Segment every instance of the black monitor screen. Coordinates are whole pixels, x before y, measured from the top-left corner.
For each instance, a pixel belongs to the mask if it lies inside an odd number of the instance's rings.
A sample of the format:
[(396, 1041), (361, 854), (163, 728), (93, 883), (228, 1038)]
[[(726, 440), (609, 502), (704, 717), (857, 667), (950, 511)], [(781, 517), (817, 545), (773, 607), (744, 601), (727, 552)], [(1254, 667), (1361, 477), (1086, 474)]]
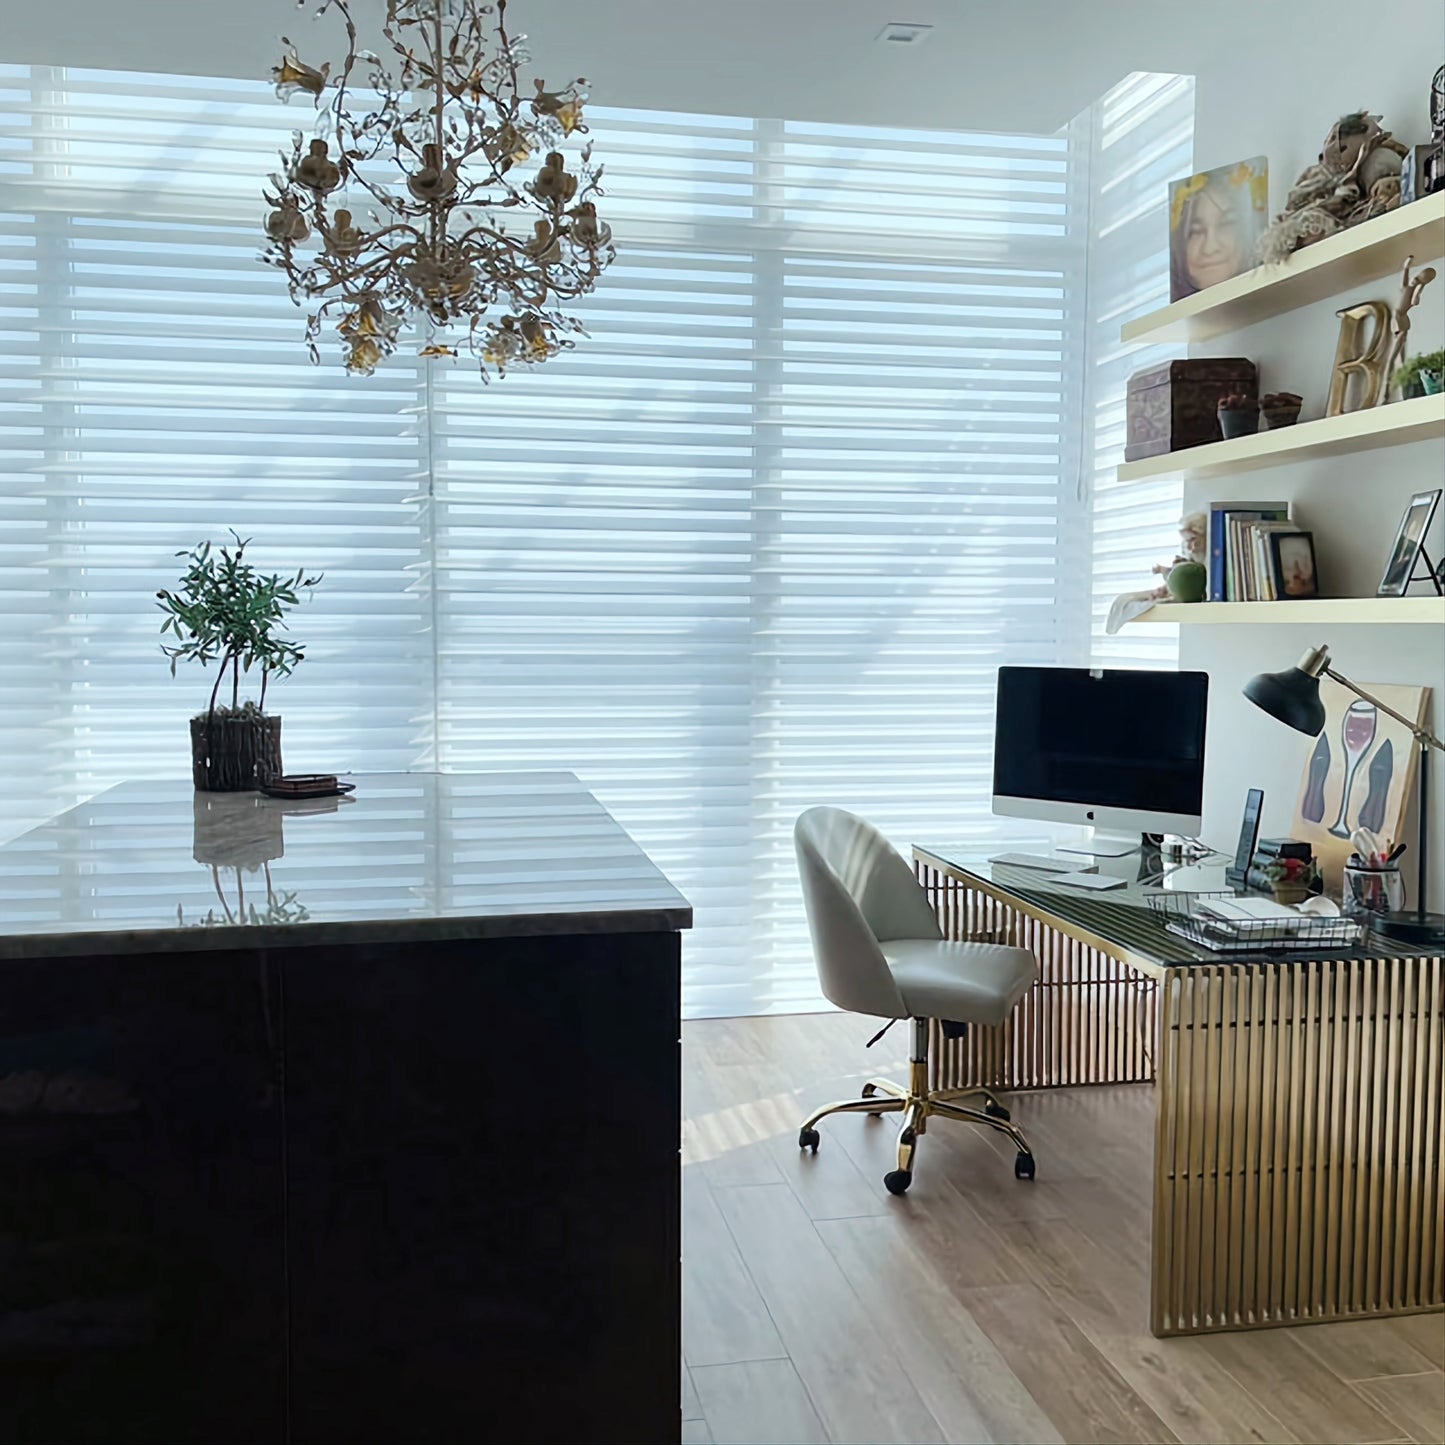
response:
[(1197, 815), (1201, 814), (1208, 678), (1206, 673), (1016, 667), (1002, 667), (998, 679), (994, 773), (994, 795), (1144, 811)]

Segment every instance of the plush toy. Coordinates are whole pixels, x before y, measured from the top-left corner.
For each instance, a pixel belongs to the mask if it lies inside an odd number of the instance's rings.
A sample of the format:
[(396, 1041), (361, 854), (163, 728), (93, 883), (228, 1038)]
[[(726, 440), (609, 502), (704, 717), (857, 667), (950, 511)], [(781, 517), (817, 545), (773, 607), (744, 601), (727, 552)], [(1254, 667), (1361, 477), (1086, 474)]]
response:
[(1154, 574), (1165, 578), (1164, 582), (1149, 590), (1123, 594), (1112, 602), (1106, 623), (1106, 632), (1111, 635), (1129, 620), (1145, 612), (1156, 602), (1171, 598), (1182, 603), (1203, 601), (1207, 590), (1208, 518), (1204, 513), (1196, 512), (1182, 518), (1180, 524), (1180, 551), (1169, 564), (1157, 564), (1151, 569)]
[(1259, 244), (1259, 260), (1266, 262), (1280, 262), (1302, 247), (1398, 206), (1400, 198), (1400, 172), (1407, 149), (1380, 125), (1381, 117), (1362, 111), (1346, 115), (1336, 122), (1326, 139), (1317, 163), (1303, 170), (1288, 195), (1285, 208), (1266, 231)]

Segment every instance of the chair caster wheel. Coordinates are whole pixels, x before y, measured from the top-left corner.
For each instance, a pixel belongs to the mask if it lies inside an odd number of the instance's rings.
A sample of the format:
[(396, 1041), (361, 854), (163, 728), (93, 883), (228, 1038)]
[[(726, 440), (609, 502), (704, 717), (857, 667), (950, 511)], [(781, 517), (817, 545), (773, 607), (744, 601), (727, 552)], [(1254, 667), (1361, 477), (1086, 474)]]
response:
[(901, 1170), (896, 1170), (888, 1173), (884, 1176), (884, 1184), (889, 1193), (895, 1196), (901, 1196), (905, 1194), (910, 1186), (912, 1178), (911, 1171)]
[(993, 1100), (985, 1104), (983, 1112), (989, 1116), (1007, 1122), (1011, 1120), (1011, 1115), (1008, 1109)]
[(1020, 1151), (1016, 1156), (1014, 1173), (1017, 1179), (1026, 1179), (1031, 1180), (1035, 1178), (1035, 1161), (1033, 1156), (1026, 1152)]
[(812, 1128), (805, 1128), (800, 1130), (798, 1142), (800, 1149), (812, 1149), (816, 1154), (820, 1141), (820, 1136), (817, 1130)]

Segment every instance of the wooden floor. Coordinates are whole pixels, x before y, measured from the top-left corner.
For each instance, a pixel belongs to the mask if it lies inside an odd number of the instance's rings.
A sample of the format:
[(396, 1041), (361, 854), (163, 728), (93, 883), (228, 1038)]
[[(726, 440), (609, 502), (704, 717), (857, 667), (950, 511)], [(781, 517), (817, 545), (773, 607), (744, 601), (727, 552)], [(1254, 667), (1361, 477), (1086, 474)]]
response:
[(1113, 1086), (1013, 1096), (1013, 1115), (1031, 1137), (1039, 1172), (1032, 1184), (1013, 1179), (1013, 1148), (999, 1136), (936, 1121), (919, 1146), (913, 1189), (903, 1200), (887, 1195), (880, 1179), (892, 1167), (893, 1122), (847, 1115), (824, 1121), (818, 1155), (799, 1154), (796, 1131), (806, 1109), (852, 1095), (871, 1073), (903, 1078), (904, 1025), (867, 1051), (870, 1021), (837, 1014), (691, 1022), (684, 1028), (684, 1442), (799, 1442), (1440, 1442), (1445, 1425), (1445, 1317), (1432, 1315), (1169, 1340), (1153, 1339), (1146, 1327), (1153, 1100), (1150, 1086)]

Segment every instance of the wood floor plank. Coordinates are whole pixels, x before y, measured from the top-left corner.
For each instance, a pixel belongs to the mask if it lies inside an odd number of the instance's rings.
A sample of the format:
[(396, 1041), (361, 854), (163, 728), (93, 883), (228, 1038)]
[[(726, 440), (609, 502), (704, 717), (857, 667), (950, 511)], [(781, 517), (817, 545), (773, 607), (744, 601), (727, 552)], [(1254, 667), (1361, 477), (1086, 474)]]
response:
[(834, 1131), (840, 1126), (855, 1126), (857, 1119), (842, 1117), (820, 1121), (821, 1144), (817, 1152), (797, 1148), (797, 1130), (805, 1114), (801, 1105), (794, 1114), (788, 1132), (773, 1140), (772, 1155), (780, 1174), (798, 1196), (809, 1216), (816, 1220), (885, 1214), (891, 1198), (879, 1179), (867, 1176), (858, 1168), (847, 1148), (839, 1147)]
[(1250, 1442), (1254, 1445), (1293, 1445), (1302, 1438), (1271, 1411), (1268, 1399), (1261, 1400), (1249, 1393), (1193, 1339), (1157, 1340), (1141, 1328), (1113, 1334), (1085, 1327), (1085, 1334), (1099, 1351), (1180, 1440), (1188, 1445), (1220, 1445), (1224, 1442)]
[(1394, 1321), (1384, 1318), (1331, 1324), (1315, 1325), (1299, 1330), (1298, 1339), (1304, 1348), (1342, 1380), (1351, 1381), (1398, 1375), (1417, 1375), (1437, 1368), (1431, 1359), (1409, 1343), (1400, 1332), (1391, 1328)]
[(712, 1438), (724, 1445), (828, 1445), (829, 1436), (790, 1360), (776, 1360), (707, 1367), (697, 1370), (696, 1383)]
[(1000, 1285), (964, 1291), (962, 1301), (1066, 1441), (1102, 1445), (1127, 1444), (1157, 1445), (1177, 1438), (1077, 1327), (1036, 1285)]
[(860, 1218), (819, 1222), (817, 1229), (874, 1320), (885, 1330), (911, 1380), (952, 1445), (993, 1442), (1060, 1442), (1062, 1437), (958, 1298), (943, 1284), (930, 1259), (917, 1253), (905, 1238), (898, 1219)]
[[(832, 1440), (839, 1442), (943, 1442), (941, 1430), (907, 1376), (890, 1343), (859, 1300), (793, 1192), (786, 1186), (762, 1185), (717, 1190), (717, 1200), (751, 1276), (757, 1284), (788, 1353)], [(706, 1412), (706, 1397), (698, 1381)]]
[(1355, 1388), (1363, 1398), (1405, 1431), (1416, 1445), (1440, 1445), (1445, 1436), (1445, 1373), (1433, 1370), (1422, 1374), (1374, 1379), (1356, 1383)]
[(1270, 1410), (1303, 1439), (1322, 1445), (1353, 1445), (1360, 1441), (1389, 1439), (1398, 1433), (1398, 1427), (1323, 1364), (1300, 1343), (1297, 1335), (1273, 1329), (1200, 1336), (1198, 1342), (1253, 1398), (1270, 1401)]
[(749, 1273), (709, 1187), (694, 1166), (683, 1170), (683, 1327), (684, 1355), (689, 1366), (705, 1366), (784, 1357), (786, 1353), (761, 1294)]
[(1393, 1332), (1431, 1361), (1434, 1368), (1445, 1370), (1445, 1313), (1435, 1312), (1392, 1318), (1388, 1322)]

